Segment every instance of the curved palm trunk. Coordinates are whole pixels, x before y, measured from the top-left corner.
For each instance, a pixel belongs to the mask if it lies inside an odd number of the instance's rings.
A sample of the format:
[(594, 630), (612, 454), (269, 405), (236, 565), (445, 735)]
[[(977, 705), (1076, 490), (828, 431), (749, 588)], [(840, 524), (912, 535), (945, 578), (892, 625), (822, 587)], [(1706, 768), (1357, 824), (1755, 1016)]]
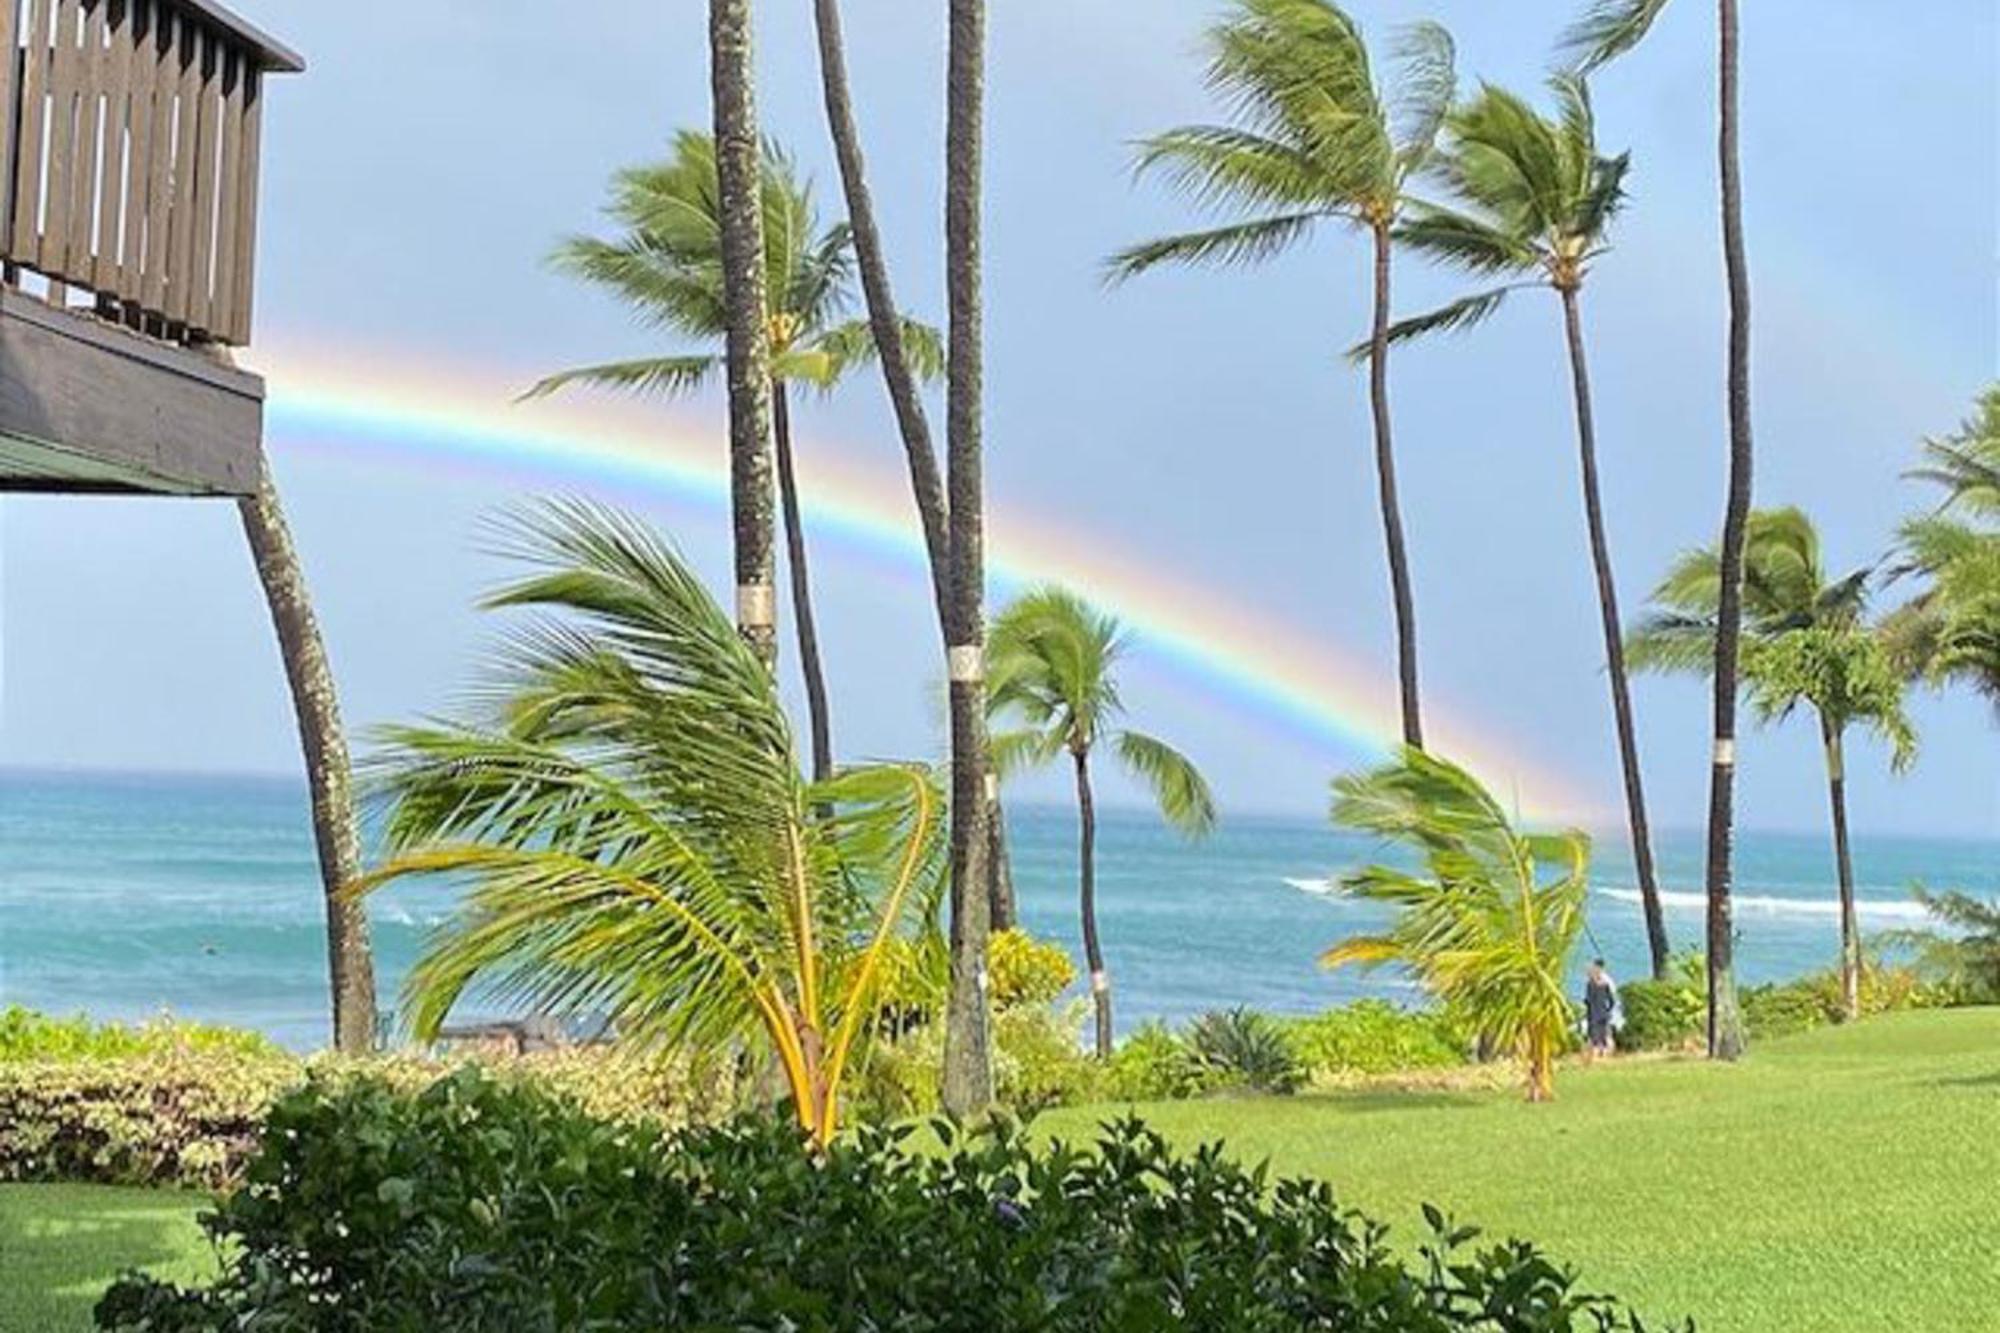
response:
[(1370, 391), (1380, 503), (1394, 603), (1401, 716), (1404, 743), (1420, 750), (1424, 744), (1420, 711), (1415, 613), (1398, 493), (1393, 449), (1387, 373), (1391, 311), (1391, 272), (1393, 241), (1387, 220), (1374, 225), (1374, 302), (1370, 358)]
[(1601, 500), (1597, 460), (1593, 403), (1577, 289), (1571, 284), (1560, 288), (1573, 381), (1582, 482), (1592, 559), (1597, 588), (1631, 839), (1653, 973), (1658, 980), (1666, 978), (1670, 953), (1653, 856), (1624, 647), (1622, 623)]
[(1001, 797), (996, 787), (987, 808), (988, 835), (989, 915), (991, 929), (995, 932), (1014, 929), (1018, 924), (1018, 904), (1011, 869), (1011, 860), (1007, 839), (1007, 827)]
[(725, 300), (731, 499), (738, 628), (767, 664), (776, 660), (770, 382), (760, 185), (761, 155), (755, 106), (750, 0), (710, 0), (711, 74)]
[(1545, 1035), (1539, 1033), (1529, 1036), (1527, 1043), (1527, 1100), (1532, 1103), (1542, 1103), (1554, 1100), (1553, 1066), (1554, 1062), (1553, 1044)]
[(770, 389), (773, 414), (776, 468), (786, 543), (792, 605), (800, 656), (800, 666), (807, 698), (811, 739), (812, 772), (815, 782), (830, 778), (834, 768), (828, 695), (821, 660), (813, 607), (803, 515), (796, 478), (787, 390), (781, 382), (773, 381)]
[(947, 1110), (962, 1118), (983, 1114), (993, 1100), (986, 975), (989, 930), (986, 817), (988, 802), (997, 794), (990, 782), (985, 714), (983, 602), (984, 598), (982, 432), (983, 360), (981, 270), (981, 231), (985, 18), (984, 0), (951, 0), (949, 11), (946, 188), (947, 285), (949, 314), (947, 410), (950, 614), (946, 627), (952, 757), (951, 860), (951, 978), (942, 1097)]
[(1729, 299), (1728, 364), (1729, 480), (1720, 556), (1720, 581), (1714, 677), (1714, 742), (1707, 838), (1707, 958), (1709, 991), (1708, 1046), (1711, 1057), (1730, 1061), (1742, 1055), (1745, 1039), (1733, 970), (1732, 857), (1736, 722), (1744, 552), (1752, 493), (1753, 451), (1750, 392), (1750, 290), (1743, 221), (1739, 139), (1739, 20), (1737, 0), (1719, 0), (1720, 133), (1719, 146), (1724, 247)]
[(1096, 916), (1095, 869), (1095, 843), (1096, 825), (1087, 751), (1079, 749), (1073, 751), (1079, 818), (1079, 877), (1081, 924), (1095, 1015), (1095, 1047), (1098, 1058), (1108, 1060), (1113, 1053), (1113, 1023), (1111, 983), (1102, 951)]
[(1844, 1013), (1850, 1021), (1860, 1014), (1861, 949), (1848, 823), (1844, 767), (1844, 746), (1842, 732), (1822, 714), (1821, 722), (1836, 859), (1841, 933), (1841, 976)]
[(949, 531), (946, 500), (927, 416), (903, 342), (901, 325), (874, 210), (849, 85), (838, 0), (815, 0), (814, 10), (825, 107), (839, 169), (871, 331), (905, 451), (912, 489), (922, 528), (941, 630), (948, 645), (950, 641)]
[(367, 1054), (375, 1045), (376, 997), (367, 918), (362, 902), (342, 896), (341, 890), (362, 873), (360, 840), (353, 799), (350, 761), (339, 712), (336, 687), (296, 552), (267, 463), (261, 462), (257, 492), (238, 501), (239, 513), (272, 620), (291, 693), (304, 756), (327, 920), (334, 1045), (343, 1054)]

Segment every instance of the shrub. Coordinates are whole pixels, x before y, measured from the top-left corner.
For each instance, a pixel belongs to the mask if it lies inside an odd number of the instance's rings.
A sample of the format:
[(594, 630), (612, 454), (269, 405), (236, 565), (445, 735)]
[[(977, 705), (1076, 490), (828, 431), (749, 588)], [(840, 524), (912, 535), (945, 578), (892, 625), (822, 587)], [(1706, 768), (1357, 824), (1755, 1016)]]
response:
[(1074, 983), (1077, 973), (1068, 953), (1060, 945), (1038, 939), (1021, 929), (1008, 929), (991, 935), (988, 954), (990, 995), (994, 1008), (1003, 1010), (1022, 1005), (1046, 1005), (1054, 1003)]
[(1341, 1208), (1324, 1182), (1270, 1181), (1210, 1148), (1180, 1156), (1136, 1120), (1106, 1126), (1092, 1150), (1037, 1144), (1008, 1123), (963, 1140), (941, 1125), (938, 1151), (907, 1151), (904, 1133), (864, 1128), (813, 1157), (782, 1120), (748, 1119), (675, 1137), (603, 1124), (530, 1089), (462, 1072), (412, 1097), (377, 1082), (311, 1083), (274, 1108), (266, 1150), (251, 1166), (249, 1186), (224, 1201), (209, 1223), (228, 1265), (213, 1288), (185, 1291), (134, 1275), (118, 1283), (98, 1307), (99, 1326), (129, 1333), (253, 1328), (323, 1332), (670, 1328), (1079, 1333), (1170, 1328), (1235, 1333), (1338, 1327), (1364, 1333), (1531, 1333), (1638, 1328), (1614, 1302), (1580, 1294), (1570, 1273), (1524, 1242), (1488, 1245), (1431, 1212), (1432, 1238), (1415, 1259), (1387, 1245), (1383, 1228)]
[(182, 1021), (164, 1015), (141, 1024), (94, 1023), (82, 1014), (62, 1019), (16, 1005), (0, 1011), (0, 1064), (45, 1060), (112, 1059), (180, 1053), (213, 1053), (259, 1059), (283, 1057), (283, 1049), (258, 1032)]
[(1294, 1093), (1305, 1081), (1305, 1074), (1280, 1023), (1267, 1016), (1242, 1007), (1205, 1014), (1189, 1025), (1187, 1046), (1209, 1075), (1211, 1088), (1282, 1094)]
[(1448, 1068), (1466, 1063), (1470, 1040), (1455, 1021), (1436, 1010), (1409, 1010), (1383, 1000), (1363, 1000), (1309, 1017), (1285, 1021), (1284, 1030), (1296, 1058), (1312, 1077), (1336, 1077), (1349, 1074), (1378, 1074), (1419, 1069)]
[(1216, 1076), (1191, 1050), (1185, 1040), (1161, 1022), (1149, 1021), (1132, 1032), (1116, 1048), (1106, 1068), (1104, 1094), (1119, 1103), (1187, 1099), (1211, 1090)]
[[(1083, 1015), (1081, 1003), (1018, 1005), (996, 1011), (992, 1017), (995, 1093), (1001, 1104), (1022, 1116), (1057, 1106), (1093, 1100), (1103, 1094), (1105, 1070), (1085, 1052), (1078, 1038)], [(879, 1122), (905, 1120), (938, 1112), (944, 1036), (942, 1022), (934, 1020), (890, 1040), (879, 1041), (865, 1056), (853, 1090), (861, 1119)]]

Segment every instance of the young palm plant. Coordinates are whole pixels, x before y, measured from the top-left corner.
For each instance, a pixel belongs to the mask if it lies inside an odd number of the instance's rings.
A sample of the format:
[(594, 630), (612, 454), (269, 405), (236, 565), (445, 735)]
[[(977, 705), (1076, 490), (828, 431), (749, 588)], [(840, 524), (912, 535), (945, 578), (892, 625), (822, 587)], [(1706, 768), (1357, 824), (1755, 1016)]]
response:
[(405, 982), (412, 1026), (432, 1034), (465, 992), (555, 1015), (607, 1015), (623, 1039), (642, 1045), (767, 1050), (782, 1069), (802, 1130), (822, 1146), (838, 1132), (842, 1086), (905, 949), (890, 946), (919, 934), (941, 873), (942, 800), (927, 769), (897, 764), (852, 768), (816, 784), (800, 774), (773, 675), (683, 561), (636, 521), (581, 504), (551, 504), (503, 528), (502, 553), (528, 562), (528, 574), (488, 600), (489, 607), (525, 609), (531, 618), (502, 642), (481, 711), (467, 720), (393, 729), (374, 765), (389, 857), (362, 890), (412, 876), (451, 876), (464, 896)]
[(1944, 499), (1932, 512), (1907, 520), (1902, 526), (1893, 578), (1916, 577), (1923, 582), (1915, 597), (1887, 617), (1884, 626), (1901, 665), (1933, 684), (1954, 680), (1968, 684), (2000, 706), (2000, 386), (1981, 396), (1976, 412), (1953, 436), (1926, 442), (1924, 464), (1909, 475), (1944, 489)]
[[(1740, 144), (1740, 0), (1716, 0), (1717, 27), (1719, 188), (1728, 309), (1726, 408), (1728, 421), (1728, 479), (1718, 563), (1719, 583), (1713, 670), (1713, 741), (1706, 852), (1708, 1011), (1708, 1049), (1711, 1057), (1732, 1060), (1741, 1054), (1746, 1038), (1733, 967), (1734, 936), (1731, 899), (1739, 658), (1743, 617), (1745, 553), (1753, 495), (1751, 285), (1745, 233)], [(1585, 74), (1630, 51), (1644, 40), (1670, 0), (1596, 0), (1565, 36), (1565, 46)]]
[(1366, 43), (1355, 21), (1329, 0), (1234, 0), (1230, 14), (1209, 31), (1209, 84), (1235, 115), (1235, 124), (1182, 126), (1144, 141), (1138, 155), (1139, 172), (1161, 172), (1199, 206), (1245, 214), (1214, 228), (1148, 241), (1113, 256), (1110, 274), (1120, 281), (1166, 263), (1248, 263), (1271, 258), (1330, 223), (1365, 231), (1373, 244), (1373, 316), (1368, 361), (1378, 492), (1394, 605), (1403, 736), (1406, 744), (1423, 745), (1414, 603), (1396, 475), (1388, 384), (1392, 257), (1395, 228), (1408, 203), (1407, 185), (1429, 159), (1455, 90), (1454, 53), (1448, 33), (1432, 23), (1406, 29), (1400, 48), (1403, 76), (1394, 91), (1378, 88)]
[(1005, 774), (1045, 765), (1067, 753), (1073, 766), (1079, 819), (1079, 896), (1082, 932), (1095, 1012), (1095, 1039), (1098, 1056), (1109, 1058), (1113, 1042), (1112, 988), (1097, 923), (1095, 863), (1096, 817), (1090, 761), (1100, 743), (1109, 746), (1125, 769), (1149, 787), (1161, 813), (1170, 825), (1193, 838), (1205, 835), (1215, 824), (1214, 800), (1204, 778), (1190, 760), (1161, 740), (1118, 726), (1124, 711), (1114, 672), (1125, 644), (1119, 623), (1063, 589), (1045, 588), (1023, 595), (998, 616), (988, 645), (989, 707), (999, 729), (992, 739), (996, 767)]
[(1419, 871), (1375, 864), (1342, 876), (1342, 887), (1352, 896), (1395, 909), (1394, 921), (1381, 933), (1348, 937), (1322, 955), (1323, 966), (1402, 966), (1440, 1002), (1466, 1013), (1499, 1049), (1515, 1052), (1526, 1068), (1528, 1101), (1552, 1100), (1554, 1063), (1574, 1014), (1565, 988), (1567, 963), (1584, 926), (1590, 840), (1578, 830), (1544, 835), (1517, 831), (1498, 802), (1470, 773), (1448, 761), (1407, 747), (1399, 758), (1371, 771), (1338, 778), (1331, 815), (1336, 823), (1405, 845), (1418, 859)]
[(1622, 635), (1622, 620), (1600, 491), (1594, 411), (1580, 303), (1581, 292), (1594, 261), (1608, 250), (1607, 234), (1622, 202), (1629, 158), (1600, 156), (1588, 88), (1580, 77), (1562, 74), (1551, 81), (1559, 115), (1545, 118), (1518, 96), (1490, 86), (1448, 118), (1446, 149), (1436, 160), (1435, 174), (1449, 187), (1458, 207), (1417, 204), (1397, 230), (1397, 240), (1412, 249), (1474, 274), (1506, 281), (1391, 328), (1391, 341), (1477, 324), (1494, 313), (1513, 290), (1533, 286), (1555, 292), (1561, 305), (1572, 380), (1582, 490), (1632, 846), (1654, 975), (1665, 976), (1671, 952), (1659, 896)]
[[(767, 143), (763, 155), (761, 196), (775, 464), (796, 634), (809, 717), (813, 775), (825, 779), (834, 769), (830, 708), (813, 605), (804, 519), (795, 461), (791, 392), (796, 385), (827, 393), (876, 352), (868, 322), (846, 317), (853, 301), (852, 234), (846, 224), (822, 225), (811, 191), (787, 155)], [(614, 293), (649, 324), (692, 340), (720, 344), (726, 336), (726, 308), (720, 259), (722, 234), (714, 140), (703, 132), (683, 131), (665, 162), (622, 171), (614, 179), (608, 214), (619, 230), (615, 238), (571, 237), (553, 255), (558, 270)], [(546, 377), (529, 390), (528, 397), (544, 396), (577, 384), (666, 396), (686, 395), (709, 382), (723, 363), (718, 349), (640, 358), (580, 367)], [(934, 328), (905, 318), (900, 334), (919, 375), (933, 380), (942, 372), (942, 340)]]
[[(1893, 767), (1900, 772), (1914, 760), (1916, 739), (1903, 707), (1905, 687), (1884, 638), (1865, 622), (1868, 585), (1873, 571), (1865, 569), (1831, 581), (1825, 574), (1817, 531), (1803, 512), (1790, 508), (1752, 512), (1745, 562), (1745, 643), (1741, 657), (1741, 683), (1754, 712), (1765, 722), (1780, 721), (1806, 705), (1817, 716), (1825, 761), (1839, 894), (1843, 995), (1848, 1017), (1858, 1016), (1862, 961), (1846, 800), (1845, 737), (1855, 725), (1867, 727), (1891, 745)], [(1721, 577), (1719, 554), (1713, 548), (1690, 552), (1675, 563), (1654, 594), (1650, 611), (1630, 636), (1629, 654), (1636, 669), (1700, 673), (1712, 670)]]

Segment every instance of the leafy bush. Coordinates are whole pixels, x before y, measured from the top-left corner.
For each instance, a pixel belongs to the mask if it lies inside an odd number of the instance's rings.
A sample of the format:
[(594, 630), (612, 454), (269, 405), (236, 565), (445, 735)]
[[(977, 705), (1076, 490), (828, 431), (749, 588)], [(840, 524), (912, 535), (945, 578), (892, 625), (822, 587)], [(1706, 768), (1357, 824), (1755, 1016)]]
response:
[(1296, 1059), (1313, 1078), (1453, 1067), (1466, 1063), (1470, 1040), (1455, 1021), (1437, 1010), (1410, 1010), (1383, 1000), (1363, 1000), (1306, 1018), (1288, 1020), (1283, 1027)]
[[(1628, 1024), (1619, 1041), (1629, 1049), (1685, 1049), (1699, 1047), (1704, 1040), (1706, 1017), (1705, 961), (1700, 954), (1677, 955), (1666, 980), (1635, 981), (1620, 988)], [(1784, 982), (1746, 987), (1739, 993), (1745, 1024), (1753, 1037), (1767, 1039), (1791, 1035), (1846, 1021), (1841, 976), (1835, 968)], [(1863, 970), (1860, 994), (1862, 1016), (1915, 1009), (1941, 1007), (1960, 1002), (1951, 988), (1929, 981), (1914, 967), (1874, 963)]]
[(1076, 971), (1069, 954), (1058, 944), (1040, 940), (1020, 928), (995, 932), (990, 939), (988, 956), (990, 995), (994, 1008), (1004, 1010), (1020, 1005), (1051, 1005), (1076, 981)]
[(182, 1053), (213, 1053), (260, 1059), (283, 1057), (284, 1049), (254, 1031), (180, 1021), (164, 1015), (141, 1024), (94, 1023), (83, 1014), (61, 1019), (16, 1005), (0, 1010), (0, 1064), (42, 1060), (112, 1059)]
[(1257, 1012), (1239, 1007), (1205, 1014), (1191, 1024), (1186, 1038), (1189, 1049), (1209, 1074), (1213, 1088), (1282, 1094), (1294, 1093), (1304, 1082), (1306, 1075), (1282, 1027), (1276, 1020)]
[(1620, 985), (1620, 997), (1627, 1025), (1617, 1038), (1620, 1047), (1635, 1050), (1674, 1050), (1701, 1046), (1706, 1036), (1706, 964), (1703, 954), (1682, 952), (1669, 959), (1668, 974), (1664, 979), (1643, 978)]
[[(9, 1013), (17, 1058), (0, 1062), (0, 1181), (60, 1181), (218, 1190), (234, 1187), (259, 1144), (265, 1115), (275, 1099), (313, 1074), (329, 1082), (365, 1077), (408, 1091), (422, 1089), (467, 1062), (398, 1057), (356, 1062), (325, 1055), (306, 1062), (249, 1033), (171, 1025), (119, 1030), (14, 1011)], [(579, 1048), (500, 1062), (494, 1077), (532, 1084), (583, 1112), (608, 1121), (673, 1127), (696, 1119), (716, 1119), (732, 1108), (735, 1088), (727, 1070), (675, 1060), (630, 1058), (596, 1048)], [(27, 1050), (58, 1053), (20, 1059)]]
[(1154, 1021), (1145, 1023), (1127, 1036), (1116, 1048), (1106, 1068), (1104, 1094), (1118, 1103), (1185, 1099), (1199, 1096), (1213, 1089), (1216, 1074), (1194, 1054), (1185, 1040), (1164, 1024)]
[(1341, 1208), (1324, 1182), (1270, 1181), (1210, 1148), (1180, 1156), (1136, 1120), (1106, 1126), (1092, 1151), (1037, 1144), (1007, 1123), (963, 1141), (942, 1126), (940, 1151), (907, 1151), (902, 1133), (866, 1128), (812, 1156), (782, 1119), (750, 1119), (669, 1138), (652, 1129), (608, 1126), (538, 1092), (465, 1072), (411, 1097), (377, 1081), (314, 1082), (274, 1107), (266, 1150), (209, 1222), (228, 1264), (213, 1288), (184, 1291), (137, 1275), (119, 1282), (98, 1307), (99, 1326), (128, 1333), (236, 1329), (461, 1333), (535, 1329), (939, 1330), (943, 1333), (1077, 1333), (1168, 1328), (1237, 1333), (1328, 1327), (1367, 1333), (1552, 1333), (1639, 1328), (1614, 1302), (1580, 1294), (1570, 1273), (1522, 1241), (1477, 1247), (1477, 1234), (1429, 1213), (1433, 1234), (1416, 1259), (1387, 1245), (1384, 1228)]
[[(1085, 1052), (1078, 1039), (1083, 1016), (1081, 1004), (1064, 1005), (1018, 1005), (995, 1012), (992, 1018), (995, 1090), (999, 1103), (1022, 1116), (1052, 1107), (1090, 1101), (1102, 1095), (1105, 1083), (1104, 1069)], [(853, 1091), (861, 1119), (878, 1122), (897, 1121), (935, 1114), (941, 1106), (939, 1077), (942, 1067), (944, 1034), (942, 1022), (933, 1020), (889, 1040), (880, 1041), (866, 1054)]]

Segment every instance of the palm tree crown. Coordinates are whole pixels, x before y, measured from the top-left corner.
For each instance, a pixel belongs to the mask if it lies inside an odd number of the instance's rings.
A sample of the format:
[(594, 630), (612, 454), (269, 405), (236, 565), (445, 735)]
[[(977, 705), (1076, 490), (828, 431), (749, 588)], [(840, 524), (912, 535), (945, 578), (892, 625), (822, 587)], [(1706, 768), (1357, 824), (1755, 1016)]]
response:
[(363, 887), (415, 875), (450, 875), (467, 886), (455, 913), (406, 980), (414, 1028), (433, 1033), (468, 987), (481, 984), (487, 997), (558, 1015), (608, 1015), (625, 1039), (724, 1050), (748, 1041), (769, 1049), (786, 1075), (802, 1128), (826, 1142), (838, 1124), (840, 1088), (898, 952), (887, 942), (920, 932), (941, 876), (940, 798), (926, 769), (895, 764), (852, 769), (816, 785), (800, 775), (774, 678), (683, 561), (634, 521), (579, 504), (553, 504), (504, 531), (503, 551), (530, 563), (530, 573), (488, 603), (537, 613), (502, 643), (483, 711), (467, 720), (392, 729), (374, 765), (390, 858)]
[[(552, 259), (558, 270), (619, 295), (646, 323), (693, 339), (720, 340), (726, 329), (721, 258), (721, 214), (714, 141), (706, 132), (682, 131), (665, 161), (618, 172), (606, 212), (619, 231), (612, 239), (577, 235), (563, 242)], [(874, 341), (866, 320), (845, 317), (854, 299), (852, 237), (847, 224), (822, 225), (809, 184), (782, 149), (765, 144), (761, 188), (766, 286), (773, 378), (827, 389), (874, 355)], [(719, 351), (627, 359), (577, 368), (541, 379), (528, 393), (540, 397), (577, 383), (675, 395), (700, 387), (720, 365)], [(942, 371), (942, 343), (934, 327), (905, 319), (903, 336), (920, 375), (933, 379)]]
[(1973, 416), (1952, 436), (1926, 442), (1924, 464), (1909, 475), (1944, 489), (1944, 499), (1934, 511), (1905, 521), (1900, 532), (1899, 553), (1892, 577), (1918, 577), (1924, 584), (1911, 601), (1891, 614), (1885, 625), (1900, 664), (1934, 682), (1953, 679), (1969, 683), (2000, 706), (2000, 386), (1983, 393)]
[(1118, 253), (1110, 263), (1113, 277), (1128, 277), (1167, 262), (1240, 262), (1266, 259), (1308, 235), (1317, 223), (1331, 219), (1364, 226), (1389, 225), (1403, 206), (1405, 184), (1428, 160), (1456, 87), (1452, 41), (1442, 26), (1426, 23), (1406, 28), (1398, 48), (1403, 75), (1393, 92), (1378, 87), (1364, 38), (1353, 19), (1326, 0), (1238, 0), (1233, 15), (1210, 30), (1208, 84), (1235, 114), (1235, 124), (1184, 126), (1147, 139), (1139, 146), (1138, 171), (1163, 173), (1201, 207), (1245, 210), (1250, 216), (1209, 229), (1149, 241)]
[(1391, 339), (1398, 341), (1441, 330), (1469, 327), (1493, 314), (1511, 291), (1530, 285), (1571, 292), (1580, 287), (1592, 261), (1606, 251), (1606, 233), (1623, 203), (1630, 155), (1604, 156), (1597, 149), (1594, 113), (1586, 84), (1576, 75), (1559, 75), (1549, 81), (1559, 112), (1548, 118), (1510, 91), (1489, 85), (1446, 119), (1446, 148), (1433, 159), (1430, 174), (1448, 189), (1460, 207), (1423, 202), (1413, 204), (1395, 232), (1398, 240), (1414, 250), (1475, 275), (1512, 280), (1392, 326)]

